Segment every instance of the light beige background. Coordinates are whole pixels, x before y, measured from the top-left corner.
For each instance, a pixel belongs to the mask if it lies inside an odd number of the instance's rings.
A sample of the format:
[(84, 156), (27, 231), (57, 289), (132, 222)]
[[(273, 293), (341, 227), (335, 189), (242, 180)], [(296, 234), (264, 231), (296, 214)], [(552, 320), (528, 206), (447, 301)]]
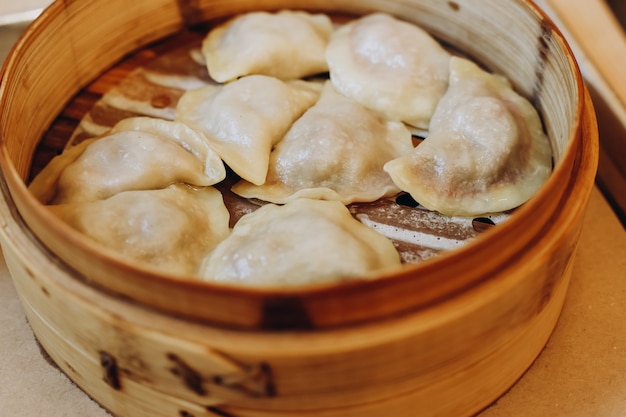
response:
[(52, 2), (52, 0), (0, 0), (0, 16), (21, 13), (32, 10), (44, 8)]

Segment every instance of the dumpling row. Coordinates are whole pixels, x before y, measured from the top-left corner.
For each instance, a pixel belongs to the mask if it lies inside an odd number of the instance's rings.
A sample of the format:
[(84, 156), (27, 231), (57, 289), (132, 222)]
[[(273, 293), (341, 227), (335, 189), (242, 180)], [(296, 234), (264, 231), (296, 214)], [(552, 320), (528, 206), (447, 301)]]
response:
[(203, 136), (182, 123), (144, 117), (124, 119), (103, 136), (86, 140), (55, 157), (33, 180), (29, 186), (32, 193), (58, 217), (99, 244), (145, 266), (180, 275), (196, 275), (204, 256), (229, 235), (229, 213), (225, 206), (220, 192), (211, 186), (225, 179), (226, 173), (224, 164)]
[[(328, 16), (286, 11), (273, 14), (262, 12), (238, 16), (209, 32), (202, 49), (210, 76), (222, 83), (187, 91), (180, 97), (173, 121), (148, 118), (127, 118), (101, 137), (88, 140), (56, 157), (31, 184), (29, 189), (61, 219), (98, 242), (133, 259), (166, 272), (199, 276), (204, 280), (251, 285), (296, 285), (345, 279), (401, 264), (393, 242), (355, 220), (344, 205), (354, 202), (370, 202), (405, 190), (426, 207), (449, 215), (473, 215), (506, 210), (527, 201), (550, 173), (550, 147), (535, 109), (501, 77), (486, 72), (466, 59), (453, 57), (422, 29), (377, 12), (335, 29)], [(237, 195), (272, 202), (240, 219), (233, 230), (229, 230), (229, 214), (220, 193), (211, 186), (226, 178), (225, 163), (242, 179), (232, 188)], [(428, 138), (415, 148), (408, 127), (428, 132)], [(328, 71), (331, 79), (300, 79)]]
[[(232, 232), (229, 228), (229, 212), (219, 191), (211, 186), (225, 178), (225, 167), (204, 135), (182, 123), (143, 117), (124, 119), (102, 137), (87, 140), (55, 157), (30, 185), (31, 192), (59, 218), (105, 248), (156, 271), (183, 276), (195, 276), (209, 281), (254, 286), (302, 285), (365, 277), (371, 271), (400, 265), (400, 257), (391, 241), (356, 221), (345, 206), (338, 202), (300, 199), (282, 207), (270, 204), (241, 218)], [(303, 256), (303, 252), (316, 253), (315, 257)]]
[[(301, 50), (318, 55), (318, 61), (325, 61), (330, 79), (319, 100), (294, 122), (288, 130), (248, 161), (247, 167), (257, 166), (258, 176), (239, 175), (244, 179), (232, 189), (241, 196), (279, 203), (302, 197), (336, 200), (344, 203), (372, 201), (404, 190), (427, 208), (446, 215), (473, 216), (513, 209), (528, 200), (546, 180), (552, 169), (551, 149), (537, 112), (529, 102), (514, 91), (510, 83), (500, 76), (486, 72), (467, 59), (453, 56), (423, 29), (379, 12), (368, 15), (331, 30), (323, 16), (284, 11), (273, 15), (263, 12), (240, 15), (209, 33), (203, 47), (210, 75), (217, 69), (211, 64), (220, 56), (219, 70), (229, 66), (235, 84), (244, 80), (252, 72), (270, 74), (287, 79), (295, 77), (290, 73), (276, 73), (266, 69), (288, 67), (295, 61), (302, 77), (324, 70), (323, 66), (309, 66), (292, 51), (299, 45)], [(259, 34), (255, 47), (260, 56), (273, 58), (273, 65), (259, 64), (257, 55), (239, 56), (235, 52), (247, 49), (244, 43), (253, 32)], [(409, 132), (402, 124), (422, 133), (428, 138), (413, 150)], [(189, 119), (195, 110), (186, 107), (178, 109), (181, 120)], [(311, 36), (317, 26), (313, 21), (326, 22), (321, 36)], [(267, 43), (260, 41), (281, 32), (281, 42)], [(276, 124), (284, 113), (274, 106)], [(244, 135), (230, 131), (230, 141)], [(287, 20), (300, 20), (300, 25), (282, 23)], [(237, 124), (234, 116), (227, 124), (229, 128)], [(222, 127), (220, 131), (208, 136), (225, 136)]]
[[(213, 144), (222, 158), (243, 180), (232, 189), (240, 196), (281, 204), (303, 197), (340, 201), (345, 204), (372, 201), (397, 194), (400, 190), (383, 169), (385, 163), (406, 154), (413, 149), (411, 134), (402, 121), (388, 116), (345, 94), (340, 94), (331, 69), (331, 81), (305, 81), (292, 79), (328, 71), (331, 60), (326, 58), (337, 33), (326, 15), (312, 15), (302, 12), (282, 11), (277, 13), (257, 12), (238, 16), (210, 31), (202, 45), (209, 75), (229, 83), (186, 92), (179, 101), (175, 118), (203, 132)], [(284, 72), (279, 69), (294, 67), (298, 71)], [(244, 54), (251, 47), (255, 53)], [(439, 46), (424, 35), (434, 46)]]

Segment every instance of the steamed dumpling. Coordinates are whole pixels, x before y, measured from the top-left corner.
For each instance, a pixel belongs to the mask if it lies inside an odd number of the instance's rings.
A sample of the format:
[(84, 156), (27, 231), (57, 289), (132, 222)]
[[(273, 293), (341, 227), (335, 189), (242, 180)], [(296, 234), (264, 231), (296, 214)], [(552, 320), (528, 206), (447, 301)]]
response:
[(256, 286), (291, 286), (330, 282), (347, 279), (362, 278), (371, 272), (400, 265), (400, 258), (392, 242), (353, 218), (347, 208), (339, 202), (304, 199), (299, 199), (282, 206), (268, 204), (241, 218), (235, 226), (231, 235), (219, 245), (206, 260), (202, 268), (201, 277), (208, 281)]
[(187, 92), (181, 97), (176, 110), (176, 119), (205, 134), (225, 163), (241, 177), (255, 184), (261, 184), (265, 181), (271, 149), (284, 135), (295, 120), (317, 101), (321, 87), (316, 83), (297, 80), (284, 82), (275, 78), (261, 75), (252, 75), (222, 86), (209, 86)]
[(375, 13), (356, 20), (338, 29), (332, 37), (326, 53), (332, 82), (338, 91), (367, 107), (383, 114), (393, 120), (399, 120), (421, 129), (427, 129), (432, 115), (440, 98), (447, 89), (450, 54), (433, 38), (426, 32), (416, 25), (404, 22), (382, 13)]
[(221, 193), (212, 187), (195, 188), (179, 184), (158, 190), (128, 191), (117, 194), (105, 200), (81, 203), (74, 203), (46, 206), (56, 215), (71, 226), (102, 245), (144, 265), (155, 267), (166, 273), (196, 275), (202, 259), (220, 242), (229, 235), (229, 214), (223, 202)]
[(336, 92), (331, 83), (326, 83), (319, 101), (298, 120), (271, 153), (270, 166), (266, 182), (259, 186), (243, 181), (233, 187), (234, 192), (246, 198), (255, 198), (276, 203), (282, 203), (301, 197), (341, 201), (342, 203), (373, 201), (385, 196), (396, 194), (399, 190), (382, 167), (387, 162), (413, 150), (411, 135), (402, 122), (391, 122)]
[(210, 31), (203, 43), (202, 50), (211, 77), (218, 82), (227, 82), (243, 76), (255, 74), (267, 75), (283, 79), (297, 79), (328, 71), (324, 53), (334, 26), (329, 17), (323, 14), (311, 14), (306, 12), (285, 10), (277, 13), (254, 12), (241, 15), (232, 19)]
[(452, 58), (450, 66), (450, 88), (442, 99), (432, 120), (430, 134), (413, 152), (386, 164), (385, 169), (401, 189), (410, 193), (413, 198), (426, 207), (447, 215), (471, 216), (508, 210), (516, 207), (528, 200), (547, 179), (551, 171), (552, 164), (550, 144), (543, 130), (539, 115), (531, 104), (512, 89), (510, 83), (502, 77), (484, 71), (471, 61), (461, 58)]
[(225, 178), (226, 174), (224, 164), (202, 135), (180, 123), (144, 117), (123, 120), (101, 138), (88, 140), (62, 153), (36, 177), (30, 187), (32, 192), (43, 202), (50, 202), (54, 204), (91, 201), (105, 199), (122, 191), (164, 188), (173, 183), (182, 182), (198, 186), (206, 186), (216, 184)]

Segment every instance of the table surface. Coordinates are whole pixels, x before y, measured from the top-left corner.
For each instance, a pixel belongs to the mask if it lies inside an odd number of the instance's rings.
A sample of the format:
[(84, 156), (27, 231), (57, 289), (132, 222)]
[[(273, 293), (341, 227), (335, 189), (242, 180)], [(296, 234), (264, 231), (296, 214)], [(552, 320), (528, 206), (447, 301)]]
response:
[[(540, 356), (514, 387), (493, 405), (481, 413), (479, 417), (624, 417), (626, 413), (626, 232), (600, 192), (595, 188), (591, 196), (573, 272), (572, 280), (562, 314), (553, 334)], [(20, 303), (3, 259), (0, 254), (0, 388), (0, 417), (45, 416), (77, 416), (104, 417), (110, 415), (89, 398), (43, 356), (22, 311)], [(0, 62), (5, 58), (7, 45), (13, 43), (24, 26), (15, 25), (8, 27), (0, 27)]]

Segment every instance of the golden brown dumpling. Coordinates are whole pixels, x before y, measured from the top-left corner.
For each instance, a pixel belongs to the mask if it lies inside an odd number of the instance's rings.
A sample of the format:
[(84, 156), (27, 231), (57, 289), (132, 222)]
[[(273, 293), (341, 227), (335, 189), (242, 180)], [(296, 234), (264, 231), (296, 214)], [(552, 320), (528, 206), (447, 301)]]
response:
[(397, 185), (425, 207), (447, 215), (471, 216), (508, 210), (519, 206), (531, 197), (550, 175), (552, 164), (550, 144), (543, 130), (539, 115), (531, 104), (512, 89), (510, 83), (502, 77), (486, 72), (469, 60), (455, 57), (451, 61), (449, 90), (442, 99), (432, 120), (430, 134), (412, 153), (387, 163), (385, 167)]

